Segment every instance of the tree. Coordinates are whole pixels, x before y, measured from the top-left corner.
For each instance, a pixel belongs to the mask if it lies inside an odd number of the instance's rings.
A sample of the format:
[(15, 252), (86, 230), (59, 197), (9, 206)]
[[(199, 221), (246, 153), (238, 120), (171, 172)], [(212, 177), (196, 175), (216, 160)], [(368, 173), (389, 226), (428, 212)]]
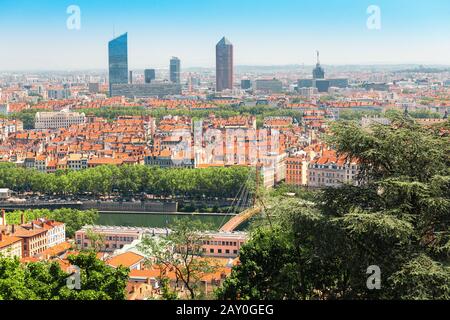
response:
[(74, 255), (67, 257), (70, 263), (80, 268), (81, 274), (81, 291), (73, 290), (68, 290), (66, 286), (62, 290), (61, 294), (62, 298), (72, 300), (123, 300), (127, 297), (125, 291), (129, 273), (129, 269), (123, 267), (113, 268), (109, 266), (104, 262), (96, 258), (96, 255), (93, 251), (88, 253), (82, 253), (78, 255)]
[(122, 267), (115, 269), (105, 264), (104, 262), (97, 259), (95, 253), (82, 253), (76, 256), (72, 255), (68, 257), (69, 262), (73, 265), (77, 266), (80, 270), (81, 290), (72, 289), (67, 286), (67, 279), (69, 274), (63, 271), (57, 262), (37, 262), (22, 264), (18, 258), (5, 258), (0, 256), (0, 299), (7, 300), (122, 300), (126, 298), (125, 288), (127, 283), (129, 270)]
[(296, 299), (299, 297), (298, 292), (295, 288), (300, 288), (298, 279), (293, 268), (296, 262), (296, 249), (291, 241), (292, 237), (278, 228), (274, 230), (267, 228), (260, 228), (255, 231), (249, 244), (245, 244), (241, 249), (240, 256), (240, 262), (233, 270), (231, 275), (225, 281), (223, 286), (218, 289), (216, 293), (219, 299), (267, 300), (280, 299)]
[(244, 167), (193, 169), (176, 168), (164, 169), (142, 165), (106, 166), (101, 166), (78, 171), (59, 171), (49, 174), (29, 169), (17, 168), (12, 164), (6, 164), (0, 163), (0, 187), (9, 188), (19, 192), (33, 192), (50, 195), (70, 195), (91, 194), (96, 196), (101, 195), (112, 195), (116, 189), (122, 196), (133, 196), (145, 192), (154, 196), (184, 198), (233, 198), (237, 195), (235, 186), (244, 184), (249, 174), (249, 169)]
[(105, 235), (103, 234), (94, 232), (92, 228), (88, 228), (86, 234), (86, 235), (90, 242), (90, 246), (88, 249), (93, 251), (97, 253), (98, 252), (100, 252), (105, 249), (106, 239)]
[(209, 227), (199, 221), (176, 220), (171, 227), (171, 231), (167, 237), (163, 238), (157, 238), (147, 237), (143, 239), (140, 249), (149, 257), (147, 264), (151, 266), (155, 266), (161, 270), (161, 280), (164, 284), (167, 272), (174, 270), (177, 279), (177, 283), (181, 282), (188, 291), (191, 299), (195, 299), (199, 294), (198, 290), (201, 279), (208, 273), (212, 272), (216, 267), (206, 260), (202, 258), (203, 254), (202, 245), (203, 247), (203, 241), (207, 241), (208, 237), (204, 233)]
[[(338, 154), (358, 159), (362, 168), (360, 179), (364, 183), (362, 187), (345, 186), (325, 189), (319, 192), (313, 202), (306, 202), (300, 198), (284, 198), (274, 192), (266, 213), (272, 217), (273, 230), (266, 221), (259, 221), (261, 227), (256, 227), (249, 242), (242, 248), (240, 258), (241, 264), (235, 268), (218, 293), (218, 298), (268, 299), (448, 299), (450, 292), (449, 282), (450, 272), (448, 261), (450, 257), (450, 209), (449, 140), (440, 130), (420, 128), (409, 118), (394, 119), (392, 126), (375, 125), (368, 130), (360, 128), (353, 123), (342, 122), (333, 126), (329, 141), (337, 150)], [(378, 266), (381, 271), (381, 290), (369, 290), (366, 283), (368, 266)]]

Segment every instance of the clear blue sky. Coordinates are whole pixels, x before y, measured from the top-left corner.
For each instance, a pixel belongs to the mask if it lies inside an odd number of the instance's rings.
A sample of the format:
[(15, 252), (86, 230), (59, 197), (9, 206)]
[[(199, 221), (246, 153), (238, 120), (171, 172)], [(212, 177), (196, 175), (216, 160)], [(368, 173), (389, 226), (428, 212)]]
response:
[[(209, 67), (214, 65), (214, 46), (224, 34), (235, 45), (235, 64), (244, 65), (314, 64), (316, 49), (320, 50), (322, 63), (329, 64), (403, 63), (450, 64), (450, 1), (446, 0), (276, 0), (68, 0), (0, 0), (0, 70), (23, 69), (64, 69), (107, 68), (107, 42), (113, 37), (113, 25), (117, 34), (129, 32), (129, 68), (166, 67), (171, 56), (179, 56), (183, 66), (200, 66)], [(66, 12), (68, 5), (78, 5), (81, 10), (81, 31), (67, 30), (66, 21), (69, 16)], [(366, 26), (368, 5), (379, 5), (381, 12), (381, 30), (369, 30)]]

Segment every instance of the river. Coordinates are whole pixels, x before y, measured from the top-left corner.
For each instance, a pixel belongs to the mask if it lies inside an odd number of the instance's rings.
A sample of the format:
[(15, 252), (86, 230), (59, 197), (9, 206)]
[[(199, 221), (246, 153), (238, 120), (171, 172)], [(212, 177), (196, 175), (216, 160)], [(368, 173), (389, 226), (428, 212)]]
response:
[(232, 217), (220, 214), (207, 214), (195, 213), (191, 214), (179, 213), (170, 214), (164, 213), (120, 213), (100, 212), (98, 224), (108, 226), (119, 226), (142, 227), (154, 227), (163, 228), (168, 226), (177, 219), (199, 220), (210, 225), (211, 229), (218, 229)]

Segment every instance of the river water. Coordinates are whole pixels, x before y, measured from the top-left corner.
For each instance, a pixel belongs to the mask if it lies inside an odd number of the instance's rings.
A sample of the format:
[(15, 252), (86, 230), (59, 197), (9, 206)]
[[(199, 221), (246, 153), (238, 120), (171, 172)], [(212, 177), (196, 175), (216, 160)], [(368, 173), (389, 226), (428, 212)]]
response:
[(199, 220), (209, 225), (213, 230), (218, 229), (232, 217), (219, 214), (202, 214), (198, 213), (190, 214), (143, 213), (116, 213), (100, 212), (98, 224), (106, 226), (119, 226), (142, 227), (149, 227), (162, 228), (167, 227), (177, 219)]

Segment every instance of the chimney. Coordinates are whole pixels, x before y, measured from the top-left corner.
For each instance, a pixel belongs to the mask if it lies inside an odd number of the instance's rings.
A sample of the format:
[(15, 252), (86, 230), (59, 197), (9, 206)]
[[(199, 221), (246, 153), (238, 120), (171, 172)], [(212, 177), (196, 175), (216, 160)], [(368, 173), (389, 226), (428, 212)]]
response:
[(25, 217), (23, 212), (21, 215), (21, 225), (25, 224)]
[(6, 226), (6, 216), (5, 209), (3, 209), (1, 210), (2, 218), (2, 225), (5, 226)]
[(15, 231), (15, 226), (13, 223), (11, 230), (11, 234), (14, 235)]

